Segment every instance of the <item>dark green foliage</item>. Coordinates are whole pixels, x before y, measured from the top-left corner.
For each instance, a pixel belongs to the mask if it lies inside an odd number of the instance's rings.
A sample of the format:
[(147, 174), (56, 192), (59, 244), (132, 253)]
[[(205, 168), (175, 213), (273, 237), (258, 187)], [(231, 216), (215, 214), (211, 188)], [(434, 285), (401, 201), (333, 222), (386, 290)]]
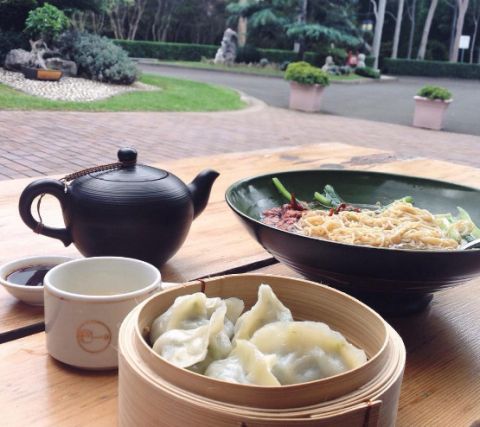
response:
[(430, 40), (427, 45), (426, 58), (428, 60), (433, 60), (444, 61), (448, 60), (448, 50), (446, 45), (436, 40)]
[(25, 22), (25, 29), (26, 33), (35, 38), (40, 37), (44, 39), (44, 41), (49, 42), (64, 31), (69, 26), (69, 20), (61, 10), (54, 6), (46, 2), (43, 6), (30, 11)]
[(355, 74), (365, 77), (369, 78), (378, 79), (380, 78), (380, 72), (370, 67), (358, 67), (356, 68), (355, 69)]
[(400, 59), (395, 59), (385, 58), (384, 63), (384, 69), (388, 74), (399, 75), (427, 76), (432, 77), (462, 78), (465, 79), (480, 79), (480, 65), (474, 64), (469, 64), (434, 61), (427, 61)]
[(374, 56), (367, 56), (365, 60), (365, 63), (367, 67), (372, 67), (374, 66), (375, 58)]
[(11, 31), (22, 32), (25, 26), (25, 21), (28, 15), (29, 11), (39, 6), (36, 0), (0, 0), (0, 29), (4, 31), (10, 30)]
[(29, 44), (27, 39), (23, 33), (19, 33), (11, 31), (0, 31), (0, 66), (3, 65), (6, 56), (9, 51), (13, 49), (21, 48), (29, 51)]
[(346, 50), (341, 48), (333, 48), (329, 46), (323, 46), (317, 50), (313, 56), (305, 56), (305, 60), (311, 63), (316, 66), (324, 66), (327, 56), (332, 56), (333, 60), (336, 65), (341, 66), (345, 64), (348, 54)]
[(210, 58), (214, 58), (219, 46), (209, 45), (175, 43), (156, 42), (144, 41), (137, 41), (115, 40), (114, 43), (127, 51), (130, 57), (150, 58), (154, 58), (162, 60), (174, 60), (197, 61), (202, 60), (202, 57)]
[(317, 84), (323, 86), (329, 86), (329, 78), (327, 73), (320, 69), (311, 65), (306, 62), (302, 61), (289, 64), (286, 71), (285, 76), (285, 80), (293, 81), (301, 84), (312, 85)]
[(445, 88), (434, 86), (427, 85), (420, 89), (417, 95), (423, 97), (433, 100), (441, 100), (443, 101), (448, 100), (452, 98), (452, 94)]
[(60, 39), (58, 43), (63, 56), (76, 62), (79, 69), (79, 74), (91, 79), (106, 82), (120, 84), (132, 84), (138, 77), (138, 70), (125, 51), (110, 40), (104, 37), (87, 33), (66, 32)]
[(260, 51), (255, 47), (251, 45), (247, 45), (238, 48), (235, 62), (240, 63), (258, 63), (262, 58)]

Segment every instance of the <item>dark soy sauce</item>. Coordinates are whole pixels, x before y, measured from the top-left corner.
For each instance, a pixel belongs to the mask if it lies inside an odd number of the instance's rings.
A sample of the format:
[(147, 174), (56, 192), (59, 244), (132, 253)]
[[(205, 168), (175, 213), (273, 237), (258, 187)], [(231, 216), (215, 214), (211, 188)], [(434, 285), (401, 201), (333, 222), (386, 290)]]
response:
[(11, 273), (7, 277), (7, 281), (18, 285), (33, 286), (42, 286), (44, 278), (48, 271), (54, 267), (53, 265), (36, 265), (22, 268)]

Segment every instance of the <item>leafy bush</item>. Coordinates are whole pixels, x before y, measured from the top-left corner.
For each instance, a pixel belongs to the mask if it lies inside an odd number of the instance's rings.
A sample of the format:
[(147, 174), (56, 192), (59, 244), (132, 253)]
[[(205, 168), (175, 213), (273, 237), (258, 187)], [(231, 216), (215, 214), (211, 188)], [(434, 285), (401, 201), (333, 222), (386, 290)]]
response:
[(69, 26), (69, 20), (64, 13), (54, 6), (46, 2), (43, 6), (35, 9), (29, 12), (26, 22), (25, 30), (31, 37), (40, 37), (46, 41), (50, 41), (63, 32)]
[(238, 48), (235, 62), (240, 63), (257, 63), (261, 60), (262, 56), (259, 50), (255, 47), (251, 45), (247, 45)]
[(433, 100), (440, 100), (444, 101), (448, 100), (452, 98), (452, 94), (446, 89), (441, 87), (427, 85), (420, 89), (417, 95), (423, 97)]
[(138, 70), (125, 51), (107, 38), (92, 34), (87, 33), (67, 32), (58, 40), (58, 43), (62, 56), (72, 60), (78, 64), (79, 74), (91, 79), (106, 82), (120, 84), (132, 84), (138, 77)]
[(302, 84), (311, 85), (318, 84), (322, 86), (326, 86), (329, 85), (329, 79), (328, 74), (320, 69), (313, 66), (306, 62), (302, 61), (300, 62), (292, 63), (288, 65), (284, 79), (292, 81)]
[(355, 69), (355, 74), (365, 77), (369, 78), (378, 79), (380, 78), (380, 72), (370, 67), (358, 67), (356, 68)]
[(20, 48), (25, 49), (29, 49), (29, 44), (27, 39), (24, 34), (11, 31), (0, 31), (0, 67), (4, 63), (6, 55), (10, 50)]
[(395, 59), (385, 58), (384, 65), (384, 70), (390, 74), (399, 75), (427, 76), (432, 77), (462, 78), (465, 79), (480, 79), (480, 66), (476, 64), (453, 63), (449, 62), (433, 61), (427, 61), (400, 59)]
[(448, 50), (444, 43), (434, 39), (428, 41), (428, 43), (425, 57), (428, 60), (447, 61), (449, 54)]

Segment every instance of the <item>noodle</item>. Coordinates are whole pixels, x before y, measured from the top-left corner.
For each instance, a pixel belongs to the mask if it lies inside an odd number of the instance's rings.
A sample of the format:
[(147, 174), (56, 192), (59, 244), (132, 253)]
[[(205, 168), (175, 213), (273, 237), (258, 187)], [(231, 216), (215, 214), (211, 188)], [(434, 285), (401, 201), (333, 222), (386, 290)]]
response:
[[(408, 203), (401, 201), (396, 201), (383, 210), (370, 211), (365, 209), (359, 212), (351, 211), (343, 211), (333, 215), (327, 211), (317, 210), (306, 210), (295, 226), (297, 231), (307, 236), (316, 237), (343, 243), (389, 248), (428, 249), (456, 249), (460, 246), (456, 239), (448, 237), (446, 232), (440, 226), (435, 216), (426, 210), (415, 207)], [(456, 231), (463, 234), (469, 231), (470, 225), (469, 221), (458, 221), (455, 225)]]

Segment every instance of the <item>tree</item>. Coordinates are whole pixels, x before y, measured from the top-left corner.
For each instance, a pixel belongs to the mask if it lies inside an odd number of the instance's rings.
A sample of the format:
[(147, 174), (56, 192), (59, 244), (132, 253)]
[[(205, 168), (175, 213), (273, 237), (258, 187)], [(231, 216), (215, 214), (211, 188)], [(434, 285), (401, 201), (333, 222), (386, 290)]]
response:
[(417, 59), (424, 60), (430, 31), (431, 26), (436, 9), (438, 4), (438, 0), (431, 0), (424, 26), (421, 40), (417, 56)]
[(399, 0), (398, 3), (395, 28), (394, 35), (392, 50), (391, 58), (395, 59), (398, 55), (398, 47), (400, 39), (400, 35), (403, 18), (404, 2), (404, 0)]
[(474, 53), (476, 44), (476, 40), (478, 32), (478, 27), (480, 19), (480, 0), (473, 0), (472, 4), (473, 14), (474, 31), (473, 32), (470, 53), (470, 61), (469, 59), (470, 64), (472, 64), (474, 59)]
[(465, 17), (466, 12), (468, 8), (469, 0), (457, 0), (458, 8), (458, 13), (456, 25), (456, 29), (453, 49), (449, 58), (450, 62), (458, 62), (458, 54), (459, 50), (460, 38), (462, 34)]
[(375, 58), (373, 68), (377, 69), (379, 60), (382, 34), (385, 16), (386, 4), (386, 0), (378, 0), (378, 4), (375, 0), (370, 0), (373, 6), (373, 10), (375, 18), (375, 27), (373, 43), (372, 49), (372, 53)]
[(33, 37), (39, 37), (46, 42), (50, 42), (67, 28), (69, 23), (69, 20), (63, 12), (56, 7), (47, 3), (45, 5), (30, 11), (25, 22), (25, 30)]
[[(320, 41), (349, 46), (358, 46), (362, 41), (355, 32), (349, 30), (349, 25), (345, 23), (343, 28), (329, 24), (329, 19), (350, 2), (345, 0), (333, 3), (326, 1), (309, 3), (304, 0), (251, 0), (241, 3), (231, 3), (226, 7), (232, 18), (236, 20), (240, 17), (248, 18), (249, 24), (249, 34), (254, 30), (259, 31), (265, 36), (278, 39), (280, 35), (290, 40), (301, 41), (306, 44)], [(312, 22), (309, 18), (312, 9), (322, 7), (324, 14), (321, 21)], [(340, 18), (340, 14), (334, 18)]]
[(410, 28), (408, 44), (407, 57), (410, 60), (412, 56), (413, 48), (414, 37), (416, 26), (416, 10), (417, 0), (411, 0), (411, 4), (407, 4), (407, 14), (409, 18), (410, 22)]

